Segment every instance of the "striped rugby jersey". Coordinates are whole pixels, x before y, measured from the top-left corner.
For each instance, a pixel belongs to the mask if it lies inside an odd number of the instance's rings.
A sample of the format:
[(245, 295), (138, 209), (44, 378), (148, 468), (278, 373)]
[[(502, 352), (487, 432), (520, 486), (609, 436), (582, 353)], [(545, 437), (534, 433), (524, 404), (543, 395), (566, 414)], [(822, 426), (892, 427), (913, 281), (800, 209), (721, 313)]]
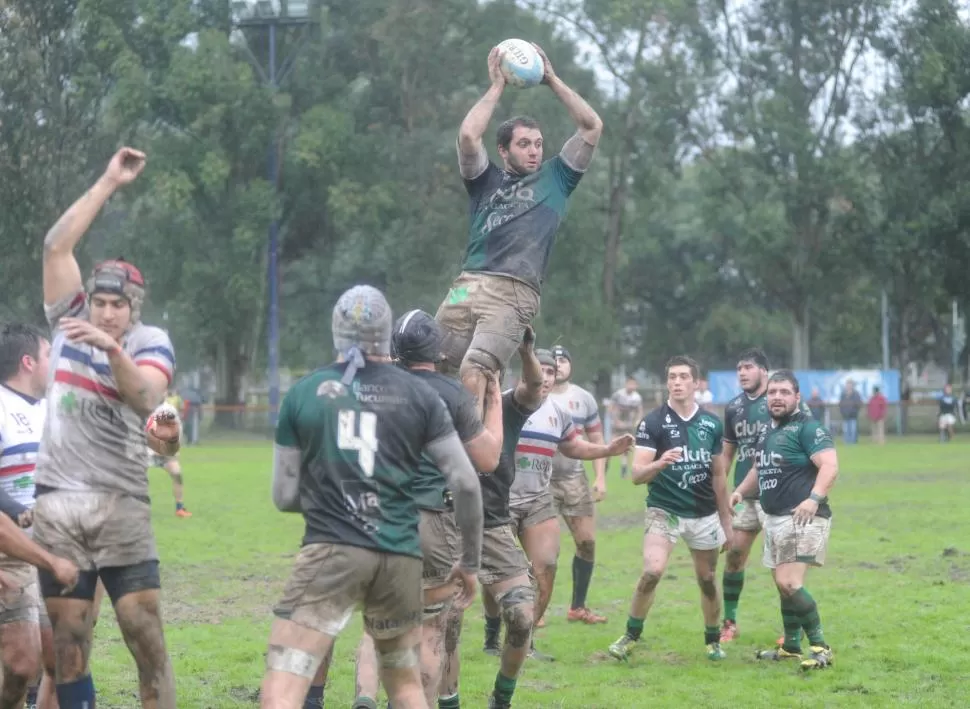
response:
[[(562, 392), (552, 392), (548, 398), (554, 401), (569, 414), (575, 427), (588, 439), (590, 433), (602, 432), (602, 425), (596, 400), (588, 391), (570, 382)], [(585, 475), (585, 467), (582, 461), (568, 457), (557, 451), (552, 464), (552, 479), (563, 479), (581, 475)]]
[(511, 487), (509, 501), (510, 507), (521, 507), (530, 505), (542, 494), (548, 490), (552, 472), (552, 461), (560, 443), (578, 436), (580, 431), (574, 426), (571, 416), (549, 396), (542, 406), (532, 414), (522, 429), (516, 446), (514, 459), (515, 479)]
[(34, 479), (37, 454), (46, 412), (46, 400), (37, 400), (0, 384), (0, 488), (15, 501), (27, 508), (33, 508), (35, 487)]
[[(60, 319), (67, 316), (87, 319), (90, 314), (87, 296), (80, 292), (44, 308), (53, 330), (51, 365), (47, 391), (48, 413), (37, 461), (36, 483), (45, 487), (65, 490), (115, 492), (146, 498), (148, 494), (147, 466), (149, 461), (144, 419), (122, 401), (106, 353), (89, 345), (69, 343), (58, 325)], [(162, 329), (137, 323), (129, 331), (120, 345), (138, 365), (154, 367), (162, 371), (171, 383), (175, 367), (174, 351), (168, 335)]]

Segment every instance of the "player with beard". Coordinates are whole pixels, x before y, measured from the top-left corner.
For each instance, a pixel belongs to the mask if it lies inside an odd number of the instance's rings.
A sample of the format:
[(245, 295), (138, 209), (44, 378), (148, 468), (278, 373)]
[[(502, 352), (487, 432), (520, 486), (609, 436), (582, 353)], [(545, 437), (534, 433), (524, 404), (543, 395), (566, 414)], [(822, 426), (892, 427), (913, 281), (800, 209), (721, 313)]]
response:
[(497, 131), (497, 145), (502, 167), (491, 164), (482, 139), (505, 87), (499, 48), (494, 48), (487, 59), (491, 87), (462, 120), (458, 139), (459, 169), (470, 199), (469, 241), (461, 271), (435, 316), (447, 332), (443, 363), (448, 373), (457, 373), (482, 408), (488, 372), (503, 372), (522, 338), (522, 333), (538, 312), (540, 292), (558, 228), (566, 214), (568, 200), (590, 164), (602, 131), (602, 121), (589, 104), (559, 78), (541, 48), (536, 47), (545, 64), (543, 81), (566, 108), (578, 129), (557, 155), (543, 163), (543, 136), (536, 121), (523, 115), (503, 122)]
[(731, 522), (726, 485), (726, 470), (722, 455), (722, 425), (717, 417), (699, 408), (694, 399), (700, 372), (697, 363), (688, 356), (675, 356), (668, 361), (665, 369), (669, 399), (664, 405), (650, 412), (637, 427), (637, 448), (632, 475), (634, 484), (648, 484), (646, 528), (642, 544), (643, 571), (634, 590), (625, 634), (609, 647), (609, 653), (617, 659), (627, 660), (640, 639), (646, 616), (655, 600), (655, 593), (678, 539), (683, 538), (691, 554), (696, 578), (701, 591), (701, 606), (705, 625), (704, 637), (708, 659), (717, 661), (726, 657), (719, 643), (720, 598), (716, 586), (716, 567), (720, 549), (729, 543)]
[[(767, 429), (771, 421), (766, 398), (769, 364), (767, 357), (761, 349), (750, 348), (739, 355), (736, 371), (742, 392), (728, 403), (725, 409), (723, 457), (725, 469), (729, 470), (735, 458), (734, 485), (739, 486), (752, 468), (758, 440)], [(721, 643), (732, 642), (739, 634), (737, 619), (738, 606), (745, 579), (745, 568), (753, 545), (762, 528), (763, 516), (756, 490), (749, 498), (741, 500), (734, 512), (732, 543), (728, 551), (722, 580), (724, 616), (720, 637)], [(806, 404), (800, 402), (802, 413), (812, 416)]]
[[(600, 501), (606, 493), (605, 467), (607, 459), (601, 458), (594, 459), (595, 482), (591, 491), (585, 467), (582, 462), (564, 455), (558, 450), (552, 464), (551, 489), (556, 509), (566, 522), (575, 543), (575, 553), (572, 564), (573, 593), (567, 621), (590, 624), (605, 623), (607, 619), (586, 607), (586, 600), (595, 562), (595, 513), (594, 502)], [(571, 382), (572, 366), (571, 355), (565, 347), (556, 346), (551, 349), (557, 365), (556, 380), (549, 397), (571, 416), (574, 426), (590, 443), (602, 446), (605, 442), (602, 426), (595, 398), (591, 393)], [(541, 618), (538, 627), (543, 625)]]
[[(825, 642), (816, 602), (803, 585), (809, 565), (819, 567), (824, 564), (832, 514), (827, 498), (838, 476), (838, 460), (831, 435), (819, 422), (801, 410), (799, 384), (791, 370), (781, 370), (771, 375), (767, 388), (767, 405), (773, 422), (759, 440), (754, 466), (732, 495), (731, 504), (739, 504), (757, 490), (764, 513), (765, 542), (763, 564), (770, 569), (780, 596), (784, 635), (781, 647), (760, 652), (757, 658), (769, 660), (798, 660), (803, 670), (822, 669), (833, 663), (832, 649)], [(803, 630), (811, 643), (808, 658), (803, 658), (800, 641)]]
[(61, 709), (82, 709), (95, 706), (95, 689), (89, 670), (94, 598), (99, 577), (112, 602), (121, 632), (138, 668), (141, 705), (147, 709), (175, 709), (175, 680), (165, 644), (160, 605), (160, 575), (148, 494), (146, 445), (161, 455), (174, 455), (180, 447), (181, 426), (175, 411), (162, 400), (174, 374), (175, 356), (167, 333), (140, 321), (146, 283), (138, 268), (120, 259), (98, 263), (85, 286), (73, 251), (111, 195), (137, 178), (145, 166), (145, 154), (123, 147), (112, 158), (103, 176), (58, 219), (45, 238), (43, 260), (43, 289), (45, 313), (53, 331), (47, 416), (37, 458), (34, 533), (38, 543), (53, 553), (73, 560), (81, 569), (78, 584), (69, 591), (50, 573), (41, 569), (38, 580), (53, 627), (57, 667), (57, 695)]

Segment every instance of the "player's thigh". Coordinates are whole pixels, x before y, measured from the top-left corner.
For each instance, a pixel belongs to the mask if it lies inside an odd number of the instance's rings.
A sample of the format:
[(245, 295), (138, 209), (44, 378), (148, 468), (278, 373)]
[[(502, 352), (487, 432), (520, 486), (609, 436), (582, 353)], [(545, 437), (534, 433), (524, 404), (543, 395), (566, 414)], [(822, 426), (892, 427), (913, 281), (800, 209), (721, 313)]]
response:
[(528, 557), (534, 565), (544, 567), (556, 564), (558, 558), (560, 534), (558, 521), (551, 494), (545, 492), (529, 505), (528, 510), (521, 524), (520, 539)]
[[(98, 569), (126, 567), (139, 567), (132, 572), (138, 576), (152, 575), (152, 570), (144, 565), (158, 561), (158, 554), (151, 522), (151, 509), (149, 499), (114, 493), (93, 493), (95, 506), (84, 522), (82, 529), (84, 544)], [(109, 582), (102, 576), (106, 588), (111, 596)]]
[(677, 518), (658, 508), (647, 508), (645, 530), (642, 543), (643, 569), (645, 573), (660, 575), (664, 573), (672, 550), (680, 536)]
[[(96, 569), (94, 559), (86, 543), (87, 529), (87, 518), (97, 510), (99, 503), (99, 495), (95, 493), (54, 490), (37, 495), (34, 509), (33, 540), (50, 553), (73, 562), (83, 571)], [(46, 572), (52, 580), (53, 576)]]
[(473, 312), (471, 299), (474, 294), (475, 274), (462, 273), (453, 283), (446, 297), (437, 310), (436, 319), (444, 331), (444, 339), (442, 343), (442, 351), (445, 366), (456, 371), (464, 357), (471, 343), (475, 331), (476, 319)]
[(180, 476), (182, 471), (179, 458), (174, 456), (167, 459), (163, 467), (170, 476)]
[(805, 526), (796, 525), (791, 515), (766, 515), (764, 528), (765, 540), (763, 562), (766, 567), (775, 569), (785, 564), (804, 564), (810, 566), (821, 566), (825, 563), (831, 523), (831, 519), (816, 517)]
[(558, 511), (564, 518), (578, 542), (571, 519), (590, 519), (594, 516), (595, 508), (588, 479), (585, 474), (552, 480), (551, 490)]
[[(346, 626), (355, 610), (365, 599), (371, 583), (381, 565), (381, 555), (374, 551), (351, 546), (326, 543), (306, 544), (297, 556), (281, 597), (273, 612), (277, 617), (314, 632), (336, 637)], [(420, 568), (418, 587), (420, 596)]]
[(4, 666), (21, 675), (25, 675), (36, 672), (39, 666), (40, 654), (40, 619), (42, 604), (35, 570), (31, 566), (5, 559), (1, 569), (9, 578), (17, 583), (20, 587), (0, 593), (0, 654)]
[[(512, 278), (482, 274), (474, 308), (477, 322), (466, 360), (478, 352), (486, 352), (496, 359), (500, 368), (505, 368), (521, 342), (525, 330), (539, 312), (539, 294), (528, 286)], [(482, 361), (475, 364), (487, 364)]]
[(363, 603), (363, 618), (365, 629), (376, 641), (391, 640), (410, 633), (421, 626), (424, 608), (422, 582), (423, 561), (419, 558), (398, 554), (381, 553), (377, 572), (369, 584)]
[(420, 543), (423, 556), (423, 566), (422, 583), (426, 606), (439, 605), (452, 596), (455, 590), (454, 584), (447, 581), (453, 567), (460, 557), (461, 535), (452, 511), (437, 511), (421, 510), (419, 525)]
[(481, 563), (479, 574), (479, 580), (484, 589), (492, 589), (507, 581), (529, 575), (529, 563), (521, 547), (517, 544), (516, 537), (511, 525), (504, 525), (494, 528), (488, 528), (483, 531), (483, 541)]

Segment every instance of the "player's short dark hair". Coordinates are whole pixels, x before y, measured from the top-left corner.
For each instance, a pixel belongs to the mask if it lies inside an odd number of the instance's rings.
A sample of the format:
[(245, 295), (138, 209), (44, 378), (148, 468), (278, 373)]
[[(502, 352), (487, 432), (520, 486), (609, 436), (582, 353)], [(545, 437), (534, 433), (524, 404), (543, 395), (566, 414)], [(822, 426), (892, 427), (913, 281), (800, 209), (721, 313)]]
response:
[(516, 127), (524, 127), (528, 129), (539, 129), (539, 123), (535, 119), (528, 116), (516, 116), (505, 121), (498, 127), (496, 137), (498, 147), (508, 150), (510, 146), (513, 136)]
[(690, 370), (691, 375), (693, 380), (698, 380), (699, 378), (700, 369), (698, 363), (692, 358), (686, 355), (675, 355), (668, 360), (665, 366), (665, 377), (669, 376), (670, 369), (675, 366), (687, 366)]
[(766, 370), (770, 370), (769, 361), (765, 352), (760, 348), (749, 348), (740, 353), (738, 359), (738, 363), (749, 361)]
[(39, 358), (41, 342), (47, 339), (46, 335), (38, 328), (32, 325), (24, 323), (11, 323), (0, 326), (0, 382), (6, 381), (17, 375), (23, 356), (30, 356), (36, 359)]
[(795, 393), (800, 393), (799, 383), (793, 371), (788, 369), (780, 369), (775, 372), (769, 377), (768, 382), (787, 382), (791, 384)]

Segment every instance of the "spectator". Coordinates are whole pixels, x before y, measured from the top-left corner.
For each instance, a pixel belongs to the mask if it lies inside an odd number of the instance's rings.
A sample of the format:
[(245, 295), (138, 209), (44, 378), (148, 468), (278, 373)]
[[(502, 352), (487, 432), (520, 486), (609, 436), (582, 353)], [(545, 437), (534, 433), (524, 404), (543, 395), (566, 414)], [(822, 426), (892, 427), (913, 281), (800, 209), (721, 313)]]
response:
[(867, 411), (868, 417), (871, 423), (871, 431), (872, 439), (875, 444), (882, 445), (885, 443), (885, 421), (888, 410), (888, 400), (881, 392), (879, 386), (873, 388), (873, 393), (868, 402)]
[(812, 414), (813, 418), (827, 426), (827, 425), (824, 419), (825, 415), (825, 402), (821, 397), (818, 387), (812, 387), (811, 398), (806, 402)]
[(858, 442), (858, 416), (863, 404), (861, 396), (855, 389), (853, 380), (849, 379), (845, 384), (839, 403), (840, 412), (842, 419), (843, 439), (848, 444), (854, 444)]
[(695, 394), (695, 402), (699, 408), (711, 412), (712, 410), (711, 404), (713, 403), (713, 394), (708, 387), (708, 382), (705, 378), (698, 381), (698, 388)]

